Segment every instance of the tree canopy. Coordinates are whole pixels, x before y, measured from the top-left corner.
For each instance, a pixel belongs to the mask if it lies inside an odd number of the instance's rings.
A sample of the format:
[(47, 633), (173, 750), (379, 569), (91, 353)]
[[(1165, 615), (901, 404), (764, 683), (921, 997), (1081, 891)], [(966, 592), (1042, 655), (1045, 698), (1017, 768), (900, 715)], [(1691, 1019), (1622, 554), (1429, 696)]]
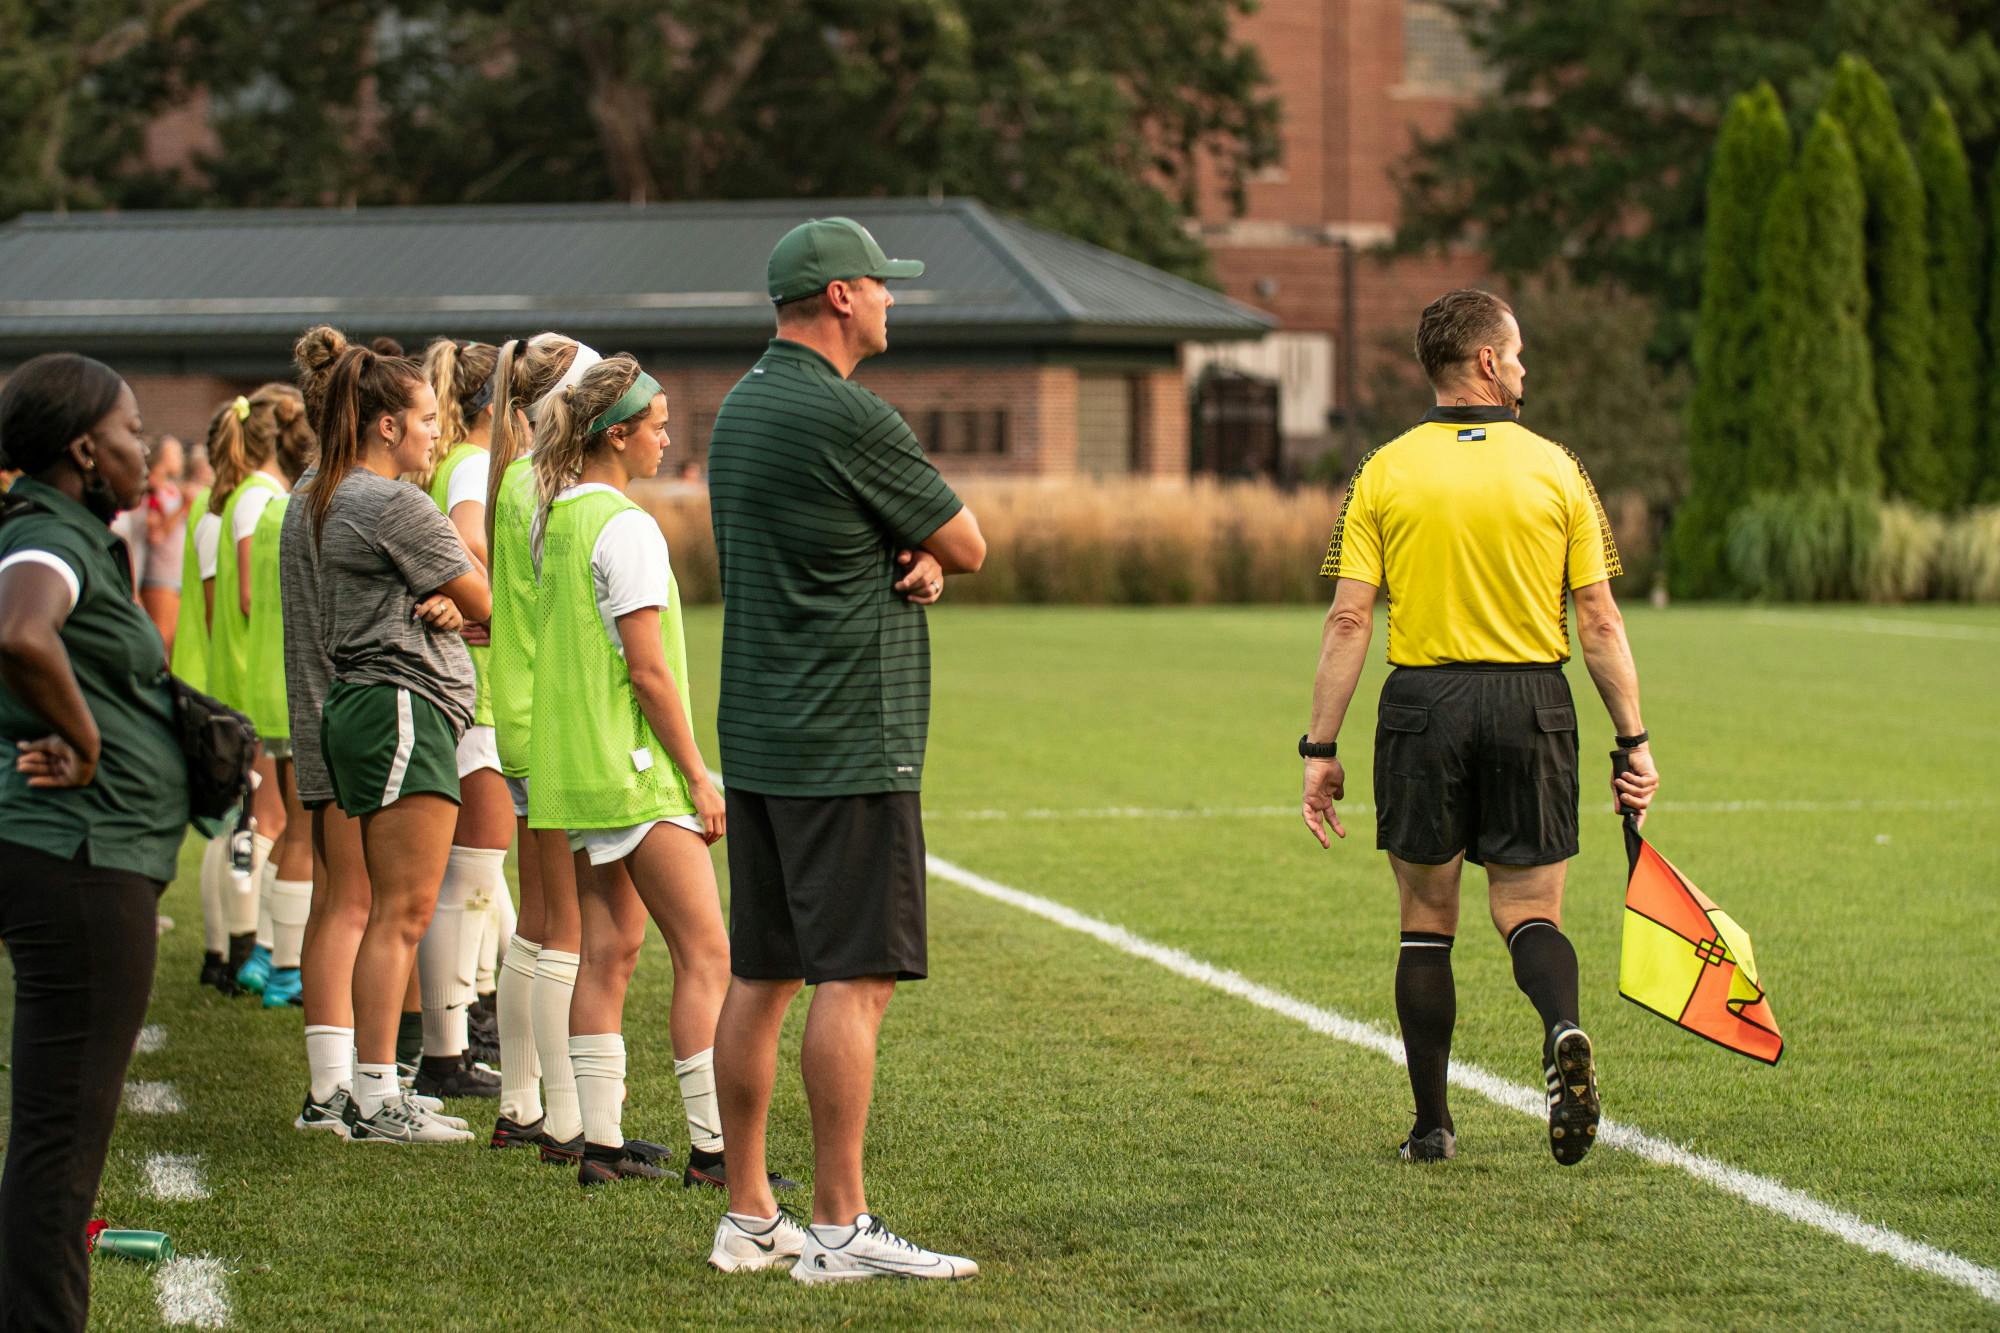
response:
[[(711, 0), (327, 0), (308, 6), (285, 0), (155, 0), (145, 21), (119, 29), (112, 0), (83, 0), (80, 6), (0, 0), (38, 19), (17, 60), (40, 81), (0, 85), (0, 160), (28, 163), (62, 86), (96, 117), (86, 134), (57, 135), (53, 165), (1, 200), (9, 208), (148, 203), (282, 205), (972, 194), (1007, 210), (1190, 276), (1207, 276), (1206, 252), (1184, 227), (1203, 160), (1235, 188), (1276, 157), (1278, 110), (1257, 51), (1234, 36), (1232, 23), (1254, 0), (1135, 0), (1083, 7), (1054, 0), (769, 0), (754, 6)], [(205, 98), (219, 149), (204, 159), (200, 179), (176, 182), (132, 165), (147, 122), (162, 108)], [(110, 30), (123, 31), (116, 105), (100, 103), (108, 65), (80, 73)]]
[(1938, 98), (1926, 117), (1917, 150), (1917, 164), (1926, 194), (1930, 291), (1934, 306), (1932, 376), (1936, 420), (1935, 447), (1942, 473), (1949, 483), (1945, 501), (1950, 508), (1971, 500), (1976, 469), (1986, 351), (1979, 326), (1984, 247), (1968, 161), (1948, 106)]

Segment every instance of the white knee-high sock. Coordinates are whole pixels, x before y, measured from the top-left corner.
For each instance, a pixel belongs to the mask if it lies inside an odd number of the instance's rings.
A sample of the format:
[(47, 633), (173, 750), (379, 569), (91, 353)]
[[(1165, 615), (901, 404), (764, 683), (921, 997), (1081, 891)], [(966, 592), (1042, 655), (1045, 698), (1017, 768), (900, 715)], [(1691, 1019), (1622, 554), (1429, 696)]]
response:
[(274, 879), (270, 899), (270, 913), (273, 925), (272, 964), (279, 968), (295, 968), (299, 966), (304, 935), (311, 908), (312, 884), (310, 880)]
[(451, 848), (446, 873), (447, 884), (456, 876), (463, 881), (463, 923), (459, 935), (454, 966), (455, 982), (461, 989), (462, 1003), (469, 1006), (476, 998), (475, 981), (480, 957), (482, 937), (486, 929), (496, 891), (505, 893), (504, 874), (505, 850), (455, 846)]
[(232, 893), (228, 863), (228, 836), (210, 839), (204, 852), (199, 879), (203, 921), (204, 947), (207, 952), (227, 956), (230, 930), (224, 894), (226, 890)]
[(497, 981), (497, 1018), (501, 1056), (501, 1086), (498, 1113), (521, 1125), (529, 1125), (545, 1116), (539, 1090), (541, 1070), (537, 1054), (533, 1021), (533, 993), (540, 946), (517, 935), (512, 938)]
[(518, 918), (512, 895), (503, 874), (496, 876), (496, 886), (486, 928), (482, 934), (481, 951), (475, 983), (475, 992), (482, 995), (496, 989), (499, 960), (506, 952), (515, 933)]
[(568, 1045), (582, 1117), (586, 1142), (611, 1147), (623, 1145), (621, 1123), (627, 1053), (621, 1033), (571, 1035)]
[(272, 900), (277, 872), (276, 863), (267, 860), (262, 873), (258, 890), (258, 909), (255, 940), (256, 944), (270, 951), (275, 951), (274, 920), (272, 910)]
[(419, 943), (417, 961), (423, 1033), (423, 1054), (437, 1059), (463, 1054), (467, 1038), (466, 1008), (470, 1001), (459, 983), (457, 971), (461, 937), (465, 928), (465, 896), (469, 885), (463, 872), (456, 873), (459, 848), (453, 848), (442, 882), (431, 922)]
[(692, 1147), (707, 1152), (722, 1152), (724, 1147), (713, 1065), (713, 1047), (682, 1060), (677, 1060), (674, 1067), (684, 1103)]
[(240, 935), (256, 931), (265, 868), (274, 844), (273, 840), (261, 834), (252, 834), (253, 856), (247, 879), (236, 881), (225, 860), (224, 871), (229, 876), (227, 893), (223, 894), (230, 935)]
[(311, 1094), (315, 1101), (324, 1102), (343, 1086), (352, 1088), (354, 1073), (353, 1028), (327, 1025), (310, 1025), (305, 1028), (305, 1040), (310, 1072)]
[(394, 1063), (379, 1065), (356, 1063), (354, 1068), (353, 1096), (362, 1117), (371, 1117), (379, 1111), (384, 1103), (399, 1098), (401, 1094)]
[(537, 958), (532, 995), (533, 1038), (542, 1073), (547, 1133), (559, 1142), (567, 1142), (584, 1132), (569, 1048), (569, 1015), (579, 963), (579, 954), (544, 948)]

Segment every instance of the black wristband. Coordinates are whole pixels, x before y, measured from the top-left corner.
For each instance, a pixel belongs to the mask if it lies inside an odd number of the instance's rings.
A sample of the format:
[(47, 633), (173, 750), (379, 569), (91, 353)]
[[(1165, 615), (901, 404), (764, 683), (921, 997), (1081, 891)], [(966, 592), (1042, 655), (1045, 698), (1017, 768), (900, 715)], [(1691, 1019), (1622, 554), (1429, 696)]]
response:
[(1302, 735), (1299, 741), (1298, 752), (1302, 758), (1323, 760), (1337, 757), (1337, 739), (1322, 743), (1311, 743), (1306, 735)]
[(1649, 733), (1643, 730), (1633, 736), (1627, 736), (1619, 735), (1614, 738), (1619, 749), (1634, 749), (1649, 742)]

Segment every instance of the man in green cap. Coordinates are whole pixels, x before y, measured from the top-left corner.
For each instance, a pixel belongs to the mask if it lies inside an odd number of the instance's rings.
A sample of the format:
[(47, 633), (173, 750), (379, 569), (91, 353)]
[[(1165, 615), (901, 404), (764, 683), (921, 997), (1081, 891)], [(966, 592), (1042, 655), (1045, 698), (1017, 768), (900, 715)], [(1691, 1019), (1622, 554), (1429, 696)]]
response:
[[(897, 410), (848, 378), (860, 362), (887, 349), (888, 280), (921, 276), (921, 261), (890, 259), (859, 223), (835, 217), (802, 223), (779, 240), (768, 263), (768, 290), (777, 310), (777, 338), (726, 398), (713, 427), (709, 455), (710, 500), (726, 609), (718, 726), (728, 802), (732, 980), (717, 1029), (714, 1069), (729, 1158), (729, 1210), (719, 1225), (709, 1262), (728, 1272), (793, 1261), (792, 1276), (805, 1283), (896, 1276), (958, 1279), (978, 1272), (971, 1260), (929, 1251), (893, 1235), (867, 1208), (861, 1155), (881, 1018), (897, 982), (927, 975), (924, 846), (919, 795), (929, 712), (929, 650), (924, 607), (937, 601), (946, 575), (977, 571), (986, 551), (975, 519), (934, 468)], [(802, 984), (816, 986), (801, 1056), (816, 1145), (812, 1226), (802, 1227), (778, 1209), (766, 1179), (765, 1134), (781, 1020)]]

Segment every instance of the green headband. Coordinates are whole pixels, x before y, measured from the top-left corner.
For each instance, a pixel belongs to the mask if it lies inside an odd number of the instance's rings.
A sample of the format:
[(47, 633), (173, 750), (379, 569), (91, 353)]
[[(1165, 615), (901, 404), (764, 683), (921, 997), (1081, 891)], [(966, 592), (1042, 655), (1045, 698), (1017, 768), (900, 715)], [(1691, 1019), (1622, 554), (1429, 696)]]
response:
[(592, 421), (586, 431), (586, 435), (595, 435), (611, 426), (627, 421), (647, 410), (653, 397), (661, 392), (658, 382), (648, 373), (642, 371), (634, 383), (611, 407)]

